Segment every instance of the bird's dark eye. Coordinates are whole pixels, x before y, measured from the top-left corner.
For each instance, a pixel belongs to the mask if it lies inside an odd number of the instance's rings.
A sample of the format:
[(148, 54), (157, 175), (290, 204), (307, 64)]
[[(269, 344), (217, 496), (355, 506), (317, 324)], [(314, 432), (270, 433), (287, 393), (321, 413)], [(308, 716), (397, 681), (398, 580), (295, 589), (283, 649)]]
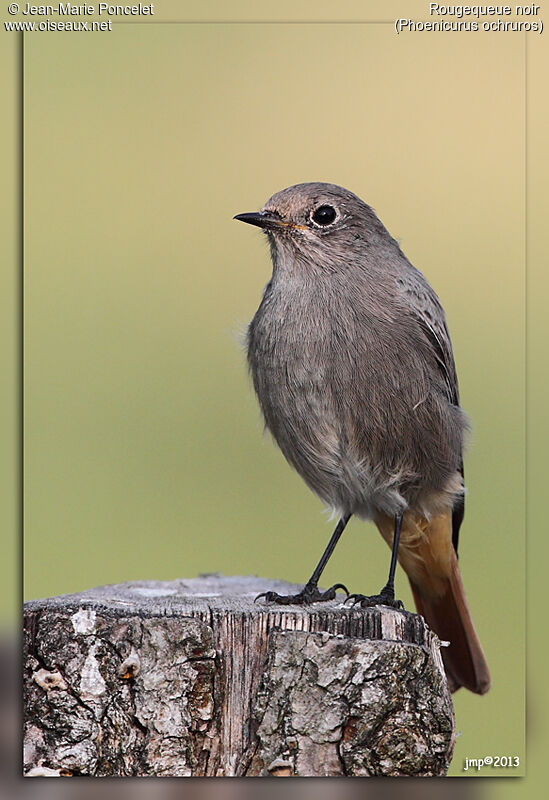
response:
[(336, 210), (332, 206), (328, 205), (322, 205), (316, 208), (312, 214), (312, 219), (316, 224), (324, 226), (330, 225), (336, 218)]

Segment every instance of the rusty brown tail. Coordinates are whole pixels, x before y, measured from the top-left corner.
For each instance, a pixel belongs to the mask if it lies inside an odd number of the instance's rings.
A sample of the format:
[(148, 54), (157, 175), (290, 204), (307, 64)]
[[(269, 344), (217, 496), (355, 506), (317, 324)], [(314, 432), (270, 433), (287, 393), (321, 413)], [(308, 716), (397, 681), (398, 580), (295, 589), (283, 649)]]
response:
[[(487, 663), (470, 614), (455, 551), (452, 544), (451, 512), (434, 516), (428, 521), (423, 517), (408, 511), (404, 516), (399, 551), (399, 560), (409, 579), (417, 610), (442, 641), (447, 641), (451, 644), (441, 650), (450, 688), (453, 692), (462, 686), (476, 693), (485, 694), (490, 687), (490, 675)], [(375, 522), (388, 545), (392, 544), (394, 521), (385, 515), (379, 515)]]

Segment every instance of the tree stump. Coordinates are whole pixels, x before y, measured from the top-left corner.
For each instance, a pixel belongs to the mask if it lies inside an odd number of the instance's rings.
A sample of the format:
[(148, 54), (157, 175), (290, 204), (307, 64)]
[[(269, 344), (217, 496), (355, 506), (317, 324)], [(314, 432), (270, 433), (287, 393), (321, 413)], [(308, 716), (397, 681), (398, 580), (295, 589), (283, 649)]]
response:
[(309, 606), (276, 606), (253, 601), (260, 591), (296, 592), (299, 587), (279, 581), (203, 574), (200, 578), (167, 582), (137, 582), (97, 588), (85, 592), (29, 602), (25, 606), (24, 688), (25, 692), (25, 771), (27, 775), (147, 776), (436, 776), (446, 775), (454, 745), (454, 715), (437, 639), (419, 615), (380, 606), (366, 609), (344, 607), (342, 594), (331, 602)]

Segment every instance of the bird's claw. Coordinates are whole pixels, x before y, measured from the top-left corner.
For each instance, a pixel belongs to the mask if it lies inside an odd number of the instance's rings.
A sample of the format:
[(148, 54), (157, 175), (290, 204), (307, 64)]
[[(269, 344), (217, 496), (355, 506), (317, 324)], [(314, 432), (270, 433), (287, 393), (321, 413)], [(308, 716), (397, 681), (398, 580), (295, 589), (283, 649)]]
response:
[(381, 592), (381, 594), (369, 596), (357, 593), (349, 594), (343, 603), (351, 602), (352, 607), (358, 605), (363, 608), (383, 605), (398, 609), (404, 610), (404, 606), (401, 600), (396, 599), (388, 593)]
[(349, 591), (342, 583), (336, 583), (324, 592), (320, 591), (317, 586), (308, 584), (304, 587), (302, 591), (293, 595), (281, 595), (277, 592), (271, 591), (260, 593), (255, 599), (256, 602), (263, 598), (268, 603), (273, 603), (281, 605), (307, 605), (318, 602), (330, 601), (335, 599), (337, 589), (342, 589), (349, 597)]

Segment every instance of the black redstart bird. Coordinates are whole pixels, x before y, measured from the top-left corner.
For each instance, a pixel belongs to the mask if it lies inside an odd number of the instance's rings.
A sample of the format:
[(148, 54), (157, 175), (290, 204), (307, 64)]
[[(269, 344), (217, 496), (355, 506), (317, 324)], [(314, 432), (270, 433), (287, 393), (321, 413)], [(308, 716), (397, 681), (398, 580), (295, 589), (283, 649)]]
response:
[(373, 520), (392, 550), (388, 581), (378, 595), (351, 594), (350, 598), (363, 606), (381, 604), (401, 607), (393, 592), (397, 557), (408, 576), (417, 608), (441, 639), (451, 642), (442, 652), (451, 689), (462, 686), (481, 694), (490, 687), (489, 670), (470, 615), (457, 560), (458, 535), (464, 512), (463, 447), (468, 421), (459, 404), (458, 385), (450, 338), (441, 304), (423, 275), (411, 264), (371, 208), (350, 191), (329, 183), (306, 183), (287, 188), (270, 198), (261, 211), (236, 215), (235, 219), (261, 227), (268, 235), (274, 272), (247, 332), (248, 358), (254, 385), (266, 423), (284, 455), (309, 486), (341, 518), (312, 577), (299, 594), (287, 596), (268, 591), (262, 595), (268, 601), (282, 604), (315, 602), (334, 598), (340, 583), (323, 592), (318, 589), (319, 578), (351, 515)]

